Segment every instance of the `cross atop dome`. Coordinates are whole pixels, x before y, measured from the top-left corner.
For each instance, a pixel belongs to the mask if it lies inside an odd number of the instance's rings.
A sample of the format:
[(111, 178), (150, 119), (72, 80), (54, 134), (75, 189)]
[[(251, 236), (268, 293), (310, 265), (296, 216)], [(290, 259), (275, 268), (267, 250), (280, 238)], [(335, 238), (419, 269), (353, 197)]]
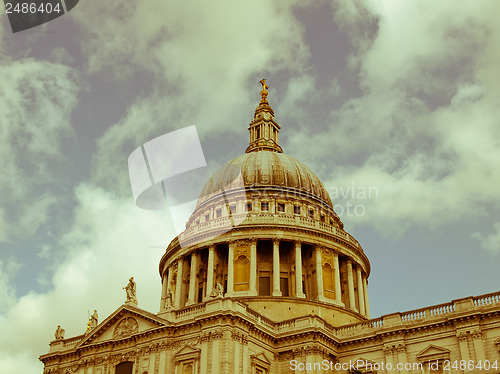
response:
[(254, 118), (249, 126), (250, 138), (250, 143), (245, 153), (264, 150), (282, 153), (283, 151), (279, 144), (279, 133), (280, 127), (274, 119), (274, 111), (270, 106), (267, 99), (269, 86), (266, 83), (266, 79), (261, 79), (260, 84), (262, 85), (261, 100), (255, 111)]

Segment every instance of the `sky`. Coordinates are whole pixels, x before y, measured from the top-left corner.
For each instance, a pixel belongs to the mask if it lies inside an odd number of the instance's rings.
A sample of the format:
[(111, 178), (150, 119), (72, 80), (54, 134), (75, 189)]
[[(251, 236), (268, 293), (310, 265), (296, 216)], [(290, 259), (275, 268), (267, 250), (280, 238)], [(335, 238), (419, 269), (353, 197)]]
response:
[(281, 127), (280, 142), (284, 152), (304, 162), (321, 178), (347, 231), (359, 241), (372, 264), (368, 289), (372, 317), (448, 302), (454, 299), (498, 291), (500, 255), (500, 30), (498, 1), (317, 0), (196, 2), (155, 0), (137, 2), (82, 0), (68, 13), (44, 25), (13, 34), (6, 15), (0, 13), (0, 332), (0, 372), (34, 374), (43, 371), (38, 356), (47, 352), (57, 325), (64, 327), (67, 338), (84, 333), (90, 312), (97, 308), (101, 321), (126, 301), (123, 288), (131, 275), (136, 279), (139, 307), (158, 313), (161, 289), (157, 263), (175, 233), (168, 211), (140, 210), (134, 203), (126, 160), (135, 149), (157, 136), (195, 125), (209, 170), (213, 172), (225, 162), (243, 153), (248, 144), (248, 126), (260, 98), (260, 79), (267, 78), (270, 104)]

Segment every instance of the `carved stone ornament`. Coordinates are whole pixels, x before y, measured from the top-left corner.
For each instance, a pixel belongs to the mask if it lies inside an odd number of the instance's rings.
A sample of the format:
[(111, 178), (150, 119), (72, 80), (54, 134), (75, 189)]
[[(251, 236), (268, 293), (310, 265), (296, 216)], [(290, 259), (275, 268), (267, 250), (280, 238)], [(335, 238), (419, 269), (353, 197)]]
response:
[(474, 339), (481, 339), (483, 338), (482, 333), (480, 330), (473, 330), (472, 332), (471, 330), (471, 334), (473, 338)]
[(388, 354), (392, 353), (393, 349), (393, 347), (391, 346), (384, 346), (383, 350), (384, 352), (384, 353)]
[(113, 334), (113, 338), (116, 339), (124, 338), (138, 332), (138, 325), (137, 321), (133, 318), (131, 317), (127, 317), (120, 321), (116, 327)]
[(458, 340), (461, 341), (466, 341), (467, 339), (467, 333), (465, 332), (458, 332), (457, 335)]

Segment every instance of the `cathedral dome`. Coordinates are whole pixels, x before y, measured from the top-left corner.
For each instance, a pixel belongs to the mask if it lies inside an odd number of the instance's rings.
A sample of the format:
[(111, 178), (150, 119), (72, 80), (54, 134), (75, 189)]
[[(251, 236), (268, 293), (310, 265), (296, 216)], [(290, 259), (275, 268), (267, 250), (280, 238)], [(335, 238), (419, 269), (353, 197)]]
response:
[(204, 201), (211, 196), (222, 191), (232, 184), (238, 177), (240, 172), (243, 183), (246, 188), (268, 187), (277, 187), (285, 189), (289, 192), (303, 193), (319, 199), (325, 204), (333, 208), (329, 194), (320, 179), (304, 164), (292, 157), (278, 152), (272, 152), (265, 150), (246, 153), (230, 161), (213, 174), (202, 190), (197, 206), (202, 205)]

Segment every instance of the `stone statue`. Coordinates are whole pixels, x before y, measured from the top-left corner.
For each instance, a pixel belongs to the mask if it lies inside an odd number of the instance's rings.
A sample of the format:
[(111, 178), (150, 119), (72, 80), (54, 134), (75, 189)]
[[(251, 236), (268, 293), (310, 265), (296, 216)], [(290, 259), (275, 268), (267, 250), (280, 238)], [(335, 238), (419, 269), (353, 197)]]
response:
[(55, 340), (64, 339), (65, 332), (66, 331), (59, 326), (61, 325), (58, 325), (58, 326), (55, 333)]
[(129, 282), (126, 287), (122, 288), (126, 290), (126, 303), (130, 303), (137, 304), (136, 291), (136, 284), (133, 277), (129, 278)]
[(210, 296), (216, 298), (223, 297), (223, 288), (220, 282), (217, 282), (216, 285), (212, 291)]
[(97, 327), (98, 323), (98, 315), (97, 310), (94, 310), (94, 313), (91, 315), (90, 320), (90, 328), (92, 329), (96, 327)]
[(169, 288), (167, 289), (166, 300), (165, 309), (169, 311), (173, 308), (173, 300), (174, 296), (173, 291)]
[(262, 87), (261, 96), (261, 103), (267, 103), (267, 97), (268, 93), (267, 89), (269, 88), (266, 83), (266, 79), (262, 79), (259, 83), (261, 83)]

